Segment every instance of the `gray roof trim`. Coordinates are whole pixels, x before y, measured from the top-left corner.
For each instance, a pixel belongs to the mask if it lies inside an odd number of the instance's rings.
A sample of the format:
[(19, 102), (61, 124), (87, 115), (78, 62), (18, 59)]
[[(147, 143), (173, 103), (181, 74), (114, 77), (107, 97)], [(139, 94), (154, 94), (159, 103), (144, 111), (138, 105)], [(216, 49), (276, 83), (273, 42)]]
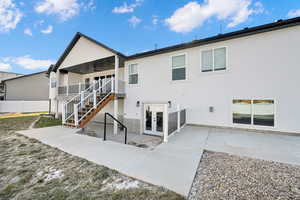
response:
[(22, 78), (28, 77), (40, 74), (44, 73), (47, 74), (47, 71), (43, 71), (41, 72), (40, 72), (29, 74), (16, 77), (3, 80), (3, 82), (9, 81)]
[(220, 34), (215, 36), (193, 41), (192, 42), (184, 43), (159, 49), (146, 52), (140, 53), (133, 55), (127, 57), (128, 60), (136, 59), (140, 58), (147, 57), (170, 52), (184, 49), (191, 48), (204, 45), (233, 39), (237, 38), (244, 37), (261, 33), (268, 32), (281, 29), (290, 27), (300, 25), (300, 17), (296, 17), (298, 18), (294, 18), (285, 20), (279, 20), (273, 23), (257, 26), (250, 28), (245, 28), (241, 30), (224, 34)]
[(279, 20), (275, 22), (271, 23), (244, 29), (224, 34), (220, 34), (215, 36), (193, 41), (192, 42), (184, 43), (154, 50), (150, 51), (127, 56), (110, 48), (99, 42), (81, 33), (77, 33), (55, 65), (49, 67), (48, 72), (55, 71), (57, 70), (59, 66), (68, 54), (76, 43), (80, 37), (84, 37), (93, 42), (99, 45), (120, 56), (126, 60), (130, 60), (147, 57), (156, 55), (175, 51), (204, 45), (218, 42), (223, 41), (244, 37), (257, 34), (286, 28), (300, 25), (300, 17), (295, 17), (297, 18), (293, 18), (285, 20)]

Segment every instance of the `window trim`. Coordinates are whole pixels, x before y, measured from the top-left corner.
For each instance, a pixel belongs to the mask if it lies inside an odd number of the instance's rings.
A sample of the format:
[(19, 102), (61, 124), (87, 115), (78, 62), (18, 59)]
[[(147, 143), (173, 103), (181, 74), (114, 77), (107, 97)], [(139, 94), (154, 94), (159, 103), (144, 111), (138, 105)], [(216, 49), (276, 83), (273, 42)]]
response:
[[(207, 74), (208, 73), (217, 73), (221, 72), (228, 71), (229, 67), (228, 66), (228, 47), (226, 46), (214, 46), (216, 47), (207, 48), (209, 47), (202, 49), (201, 48), (200, 55), (200, 72), (203, 73)], [(225, 65), (225, 69), (219, 69), (215, 70), (215, 67), (214, 50), (219, 49), (221, 49), (224, 48), (226, 49), (225, 58), (226, 60)], [(202, 52), (206, 51), (210, 51), (211, 49), (212, 53), (212, 70), (208, 71), (202, 71), (202, 61), (203, 57), (202, 56)]]
[[(272, 130), (277, 128), (277, 99), (275, 98), (264, 97), (246, 98), (239, 98), (233, 97), (231, 100), (231, 108), (230, 117), (231, 125), (234, 127), (247, 128), (256, 129), (258, 128), (267, 130), (268, 129), (272, 129)], [(255, 125), (254, 122), (253, 101), (256, 100), (273, 100), (274, 102), (273, 106), (274, 108), (274, 126), (273, 126)], [(251, 100), (251, 124), (245, 124), (233, 123), (233, 100)]]
[[(169, 61), (169, 65), (171, 70), (170, 76), (171, 82), (183, 82), (188, 80), (187, 76), (188, 72), (187, 74), (188, 59), (188, 55), (187, 52), (181, 52), (183, 53), (179, 53), (170, 55)], [(173, 57), (182, 56), (184, 55), (185, 57), (185, 79), (179, 80), (173, 80)], [(179, 67), (181, 68), (174, 68), (176, 69), (180, 69), (184, 67)]]
[[(137, 85), (138, 85), (140, 81), (139, 76), (139, 64), (137, 63), (131, 63), (127, 65), (127, 69), (128, 79), (127, 79), (128, 81), (128, 85), (132, 86)], [(131, 83), (129, 82), (130, 76), (131, 75), (136, 75), (134, 74), (130, 74), (130, 69), (131, 65), (136, 65), (137, 67), (137, 71), (136, 69), (137, 73), (136, 73), (138, 77), (137, 82), (138, 83)]]

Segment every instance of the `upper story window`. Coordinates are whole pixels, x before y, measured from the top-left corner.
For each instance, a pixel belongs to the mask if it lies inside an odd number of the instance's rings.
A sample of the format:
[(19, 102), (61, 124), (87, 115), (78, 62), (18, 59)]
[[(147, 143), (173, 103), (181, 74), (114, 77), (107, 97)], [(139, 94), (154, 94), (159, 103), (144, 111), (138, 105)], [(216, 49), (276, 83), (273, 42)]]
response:
[(218, 48), (207, 50), (202, 51), (201, 58), (202, 56), (202, 63), (201, 67), (202, 67), (201, 71), (203, 72), (216, 71), (222, 70), (226, 70), (227, 64), (227, 51), (226, 47), (221, 47), (223, 48)]
[(137, 67), (138, 69), (138, 64), (130, 64), (129, 67), (129, 84), (138, 84), (138, 71)]
[(184, 53), (183, 55), (173, 56), (172, 57), (172, 80), (185, 80), (186, 78), (186, 56)]

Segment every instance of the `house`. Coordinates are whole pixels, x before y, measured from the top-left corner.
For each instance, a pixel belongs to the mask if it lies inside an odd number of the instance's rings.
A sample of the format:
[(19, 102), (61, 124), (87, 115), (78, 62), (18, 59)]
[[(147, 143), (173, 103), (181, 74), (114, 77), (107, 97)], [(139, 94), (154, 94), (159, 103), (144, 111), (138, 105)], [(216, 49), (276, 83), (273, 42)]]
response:
[(23, 75), (21, 74), (9, 72), (6, 72), (0, 71), (0, 101), (4, 100), (5, 96), (5, 89), (4, 80), (11, 78), (17, 77)]
[(41, 72), (19, 76), (4, 80), (5, 89), (5, 93), (4, 98), (7, 101), (48, 101), (49, 99), (49, 80), (47, 76), (47, 71), (43, 71)]
[[(85, 126), (91, 120), (103, 119), (103, 113), (108, 112), (112, 114), (126, 125), (130, 132), (167, 136), (175, 131), (179, 131), (182, 125), (187, 124), (273, 131), (279, 132), (300, 133), (300, 105), (299, 80), (300, 69), (298, 56), (300, 48), (300, 18), (293, 18), (237, 31), (151, 51), (126, 56), (83, 34), (77, 33), (56, 64), (49, 68), (50, 78), (50, 99), (52, 99), (52, 110), (57, 116), (62, 115), (63, 123), (69, 126), (80, 128)], [(115, 134), (117, 128), (115, 123)]]

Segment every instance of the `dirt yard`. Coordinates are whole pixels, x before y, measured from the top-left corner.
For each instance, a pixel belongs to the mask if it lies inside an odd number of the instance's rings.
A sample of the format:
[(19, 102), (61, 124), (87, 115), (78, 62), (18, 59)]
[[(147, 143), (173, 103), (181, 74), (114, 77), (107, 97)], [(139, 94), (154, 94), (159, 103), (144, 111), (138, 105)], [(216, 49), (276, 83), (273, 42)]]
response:
[(37, 117), (18, 117), (20, 118), (0, 119), (0, 200), (13, 199), (27, 200), (32, 199), (38, 200), (53, 199), (57, 200), (70, 199), (77, 199), (126, 200), (181, 200), (185, 198), (175, 193), (159, 187), (147, 184), (142, 182), (125, 176), (115, 171), (77, 157), (72, 156), (57, 149), (50, 147), (32, 139), (17, 134), (13, 131), (27, 129)]

